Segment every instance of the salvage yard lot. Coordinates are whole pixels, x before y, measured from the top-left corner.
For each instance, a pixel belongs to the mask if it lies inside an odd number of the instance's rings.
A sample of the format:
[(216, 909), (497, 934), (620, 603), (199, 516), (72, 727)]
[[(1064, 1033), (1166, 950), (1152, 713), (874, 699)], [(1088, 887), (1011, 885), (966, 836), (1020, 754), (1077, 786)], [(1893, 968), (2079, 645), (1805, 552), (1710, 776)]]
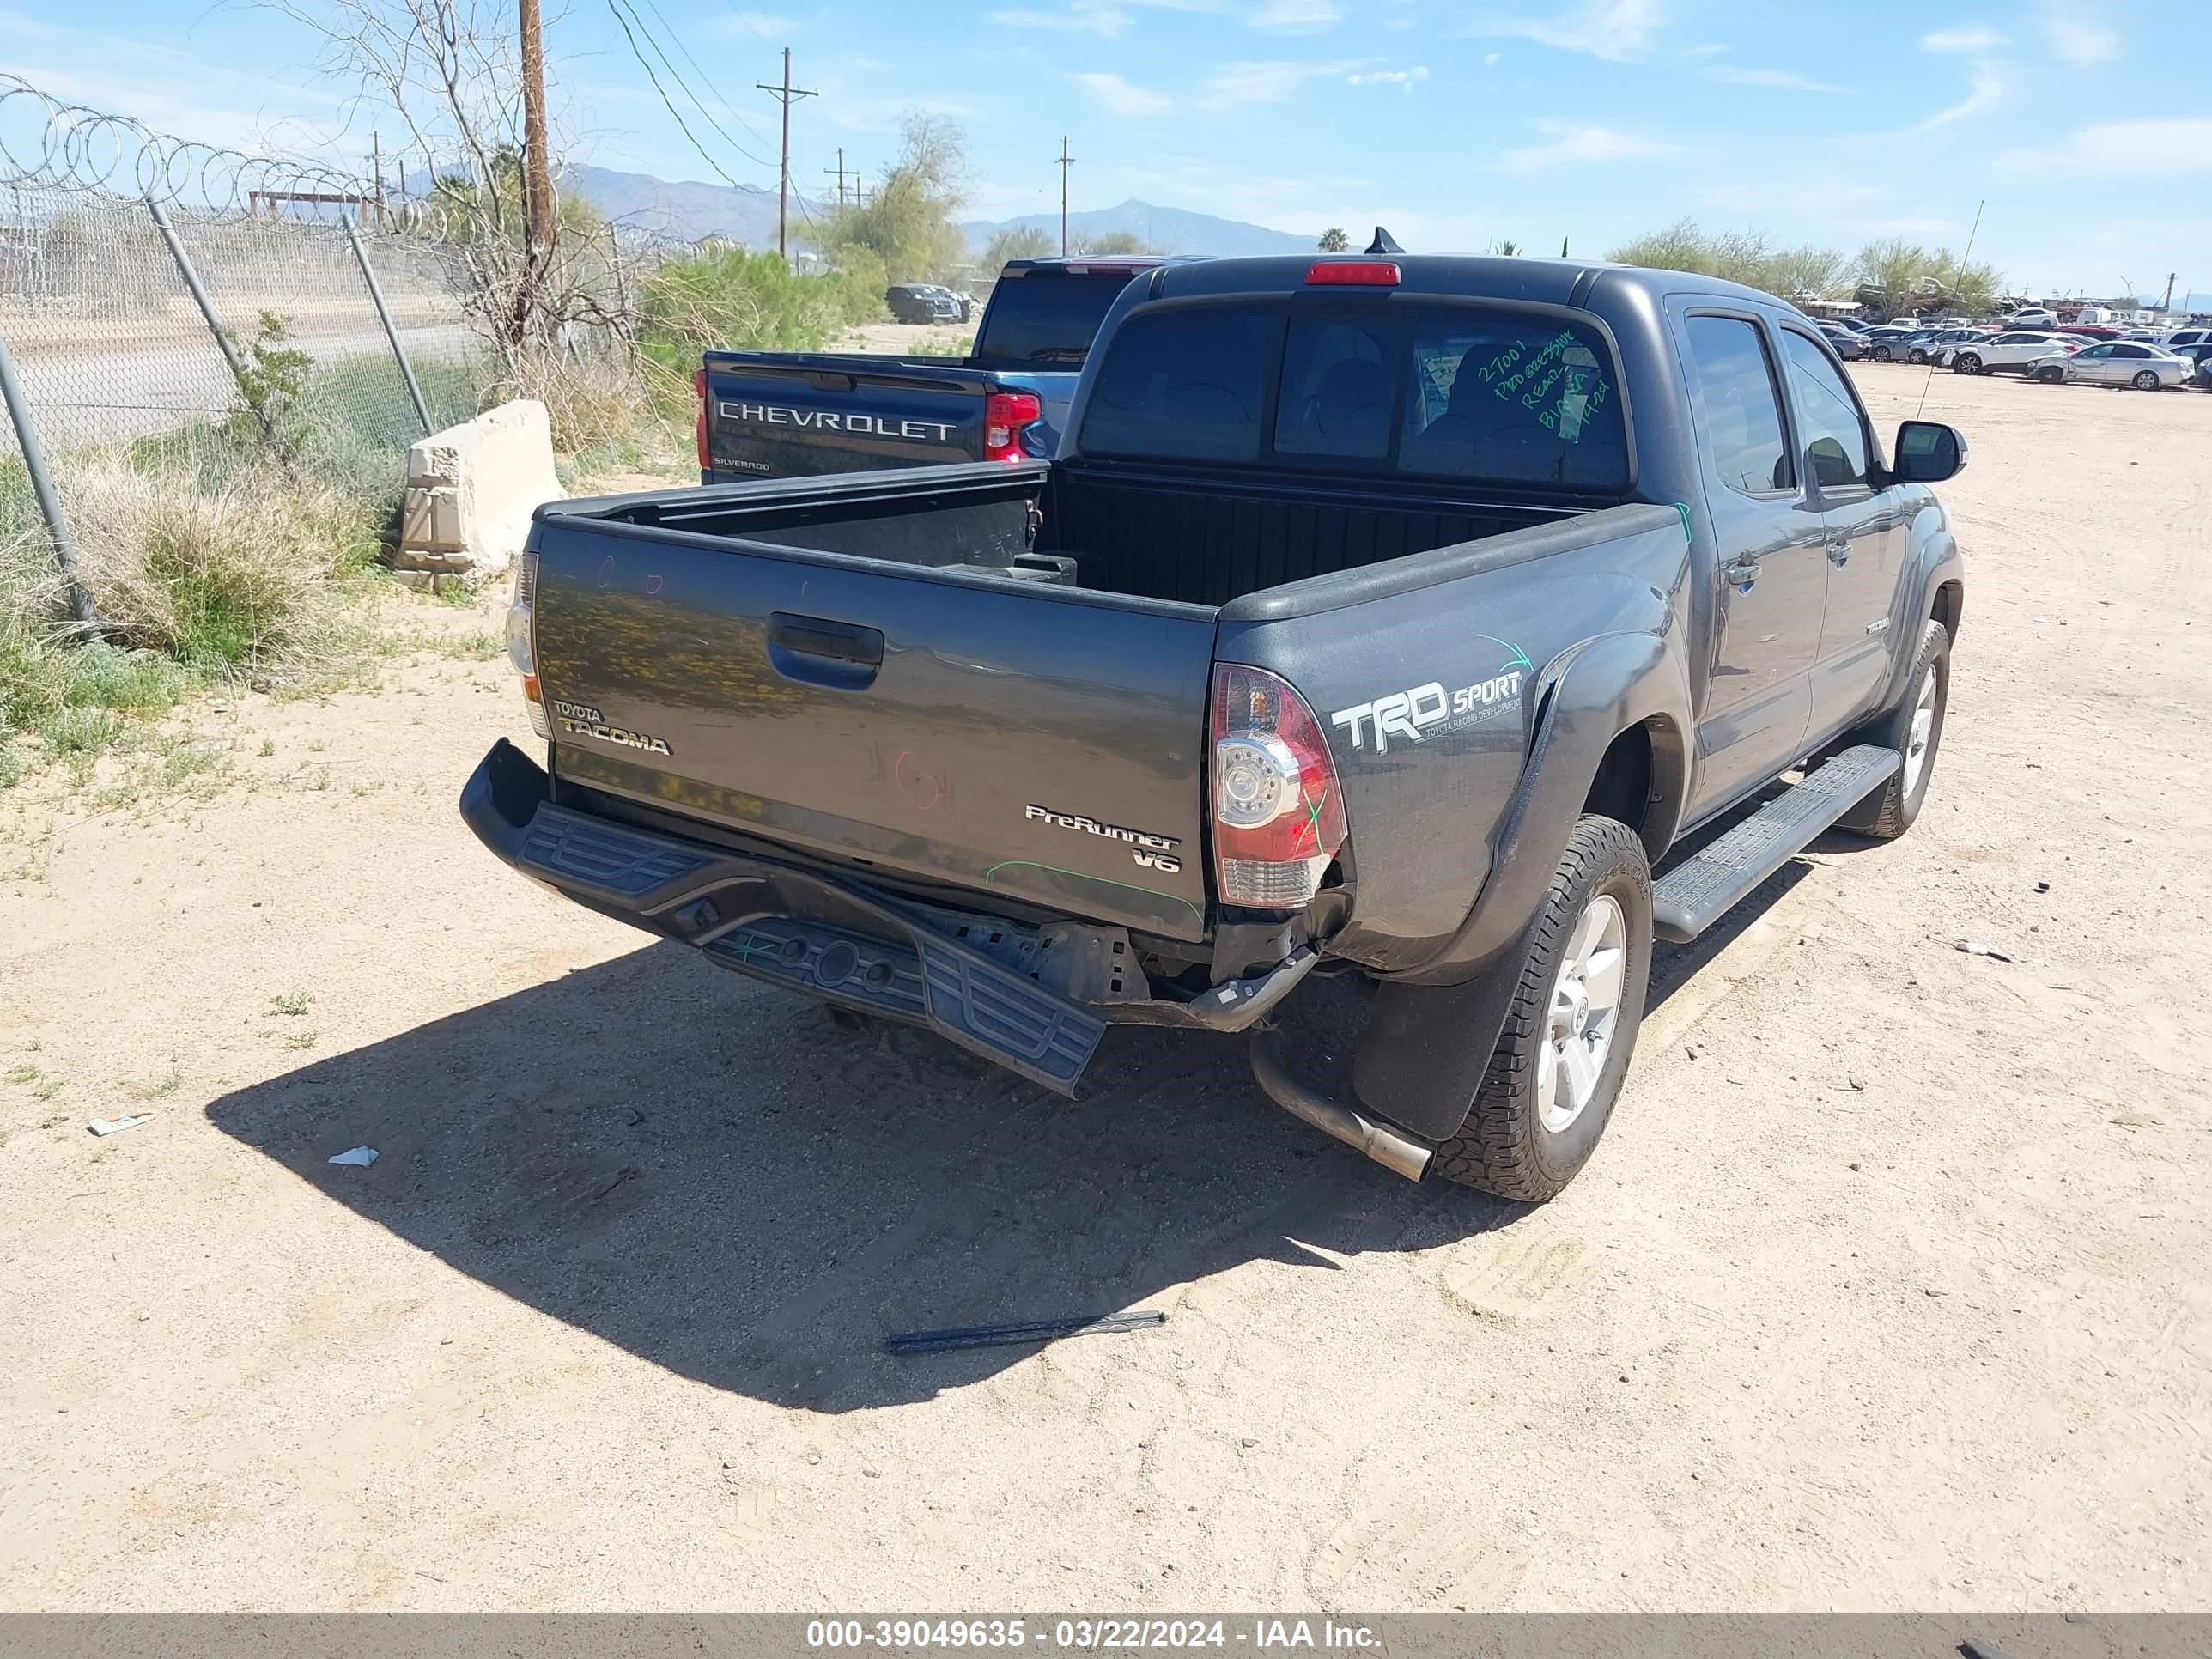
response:
[[(1073, 1106), (915, 1032), (844, 1033), (822, 1009), (740, 981), (518, 882), (463, 830), (453, 797), (493, 738), (528, 732), (505, 665), (429, 660), (317, 705), (244, 699), (202, 721), (237, 757), (221, 793), (93, 818), (20, 792), (0, 799), (0, 1322), (12, 1334), (0, 1415), (0, 1604), (8, 1609), (1925, 1608), (2211, 1608), (2212, 976), (2205, 973), (2212, 757), (2212, 399), (1936, 376), (1924, 410), (1968, 434), (1973, 464), (1945, 489), (1970, 566), (1948, 726), (1927, 814), (1893, 847), (1824, 839), (1693, 956), (1668, 950), (1623, 1106), (1582, 1179), (1540, 1211), (1396, 1179), (1267, 1105), (1228, 1042), (1117, 1030)], [(1030, 1350), (890, 1358), (888, 1331), (1128, 1307), (1164, 1309), (1164, 1327)], [(1885, 433), (1922, 397), (1923, 373), (1873, 365), (1857, 374)], [(131, 1110), (150, 1121), (104, 1141), (83, 1125)], [(325, 1162), (357, 1144), (382, 1153), (368, 1170)]]

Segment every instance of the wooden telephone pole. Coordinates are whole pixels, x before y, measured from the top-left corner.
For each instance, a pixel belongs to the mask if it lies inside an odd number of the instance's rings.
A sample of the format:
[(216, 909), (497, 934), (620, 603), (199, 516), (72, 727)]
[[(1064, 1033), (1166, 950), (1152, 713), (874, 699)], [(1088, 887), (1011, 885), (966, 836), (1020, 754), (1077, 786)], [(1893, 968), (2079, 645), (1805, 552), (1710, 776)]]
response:
[(757, 88), (775, 96), (781, 105), (781, 143), (779, 190), (778, 247), (780, 257), (787, 257), (787, 204), (790, 185), (790, 110), (794, 100), (818, 95), (815, 90), (793, 88), (791, 82), (791, 49), (782, 48), (782, 79), (781, 86), (757, 82)]
[(1057, 163), (1061, 172), (1060, 190), (1060, 254), (1064, 258), (1069, 252), (1068, 227), (1068, 190), (1069, 171), (1075, 161), (1068, 155), (1068, 140), (1064, 135), (1061, 155)]
[[(822, 169), (824, 174), (834, 174), (837, 180), (838, 201), (841, 212), (846, 205), (846, 184), (848, 171), (842, 159), (842, 146), (836, 149), (837, 163), (836, 167)], [(854, 173), (854, 176), (857, 184), (859, 174)]]
[(557, 235), (553, 190), (550, 182), (545, 107), (544, 70), (538, 0), (520, 0), (520, 40), (525, 135), (525, 243), (532, 269), (552, 251)]

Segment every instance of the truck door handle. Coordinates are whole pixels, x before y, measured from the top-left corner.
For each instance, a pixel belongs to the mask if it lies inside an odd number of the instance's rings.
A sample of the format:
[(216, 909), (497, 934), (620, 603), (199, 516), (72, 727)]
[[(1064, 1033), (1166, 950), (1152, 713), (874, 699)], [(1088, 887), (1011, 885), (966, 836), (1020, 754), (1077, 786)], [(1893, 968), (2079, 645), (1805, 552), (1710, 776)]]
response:
[(884, 639), (882, 630), (829, 619), (780, 612), (770, 613), (766, 631), (770, 664), (785, 678), (846, 690), (866, 689), (876, 677), (883, 659)]
[(1826, 544), (1826, 553), (1831, 563), (1840, 568), (1847, 563), (1852, 544), (1848, 538), (1831, 539)]
[(1733, 585), (1747, 587), (1756, 580), (1760, 571), (1758, 562), (1748, 558), (1741, 558), (1723, 568), (1723, 574)]

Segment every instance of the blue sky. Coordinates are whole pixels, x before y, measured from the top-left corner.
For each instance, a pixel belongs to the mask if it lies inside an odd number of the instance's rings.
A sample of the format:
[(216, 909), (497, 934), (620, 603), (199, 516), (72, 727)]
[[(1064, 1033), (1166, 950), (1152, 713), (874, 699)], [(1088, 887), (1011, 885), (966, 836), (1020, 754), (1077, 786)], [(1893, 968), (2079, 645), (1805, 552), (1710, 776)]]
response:
[[(990, 219), (1057, 207), (1059, 140), (1069, 138), (1074, 205), (1105, 207), (1132, 196), (1300, 231), (1386, 223), (1408, 249), (1476, 248), (1510, 237), (1533, 252), (1589, 253), (1678, 217), (1847, 247), (1887, 234), (1960, 246), (1985, 198), (1977, 249), (2028, 292), (2158, 290), (2176, 270), (2181, 290), (2212, 286), (2212, 0), (968, 0), (964, 5), (862, 3), (744, 8), (723, 0), (631, 0), (647, 23), (683, 43), (676, 61), (731, 138), (692, 124), (720, 167), (742, 182), (773, 185), (776, 106), (753, 82), (775, 79), (781, 46), (793, 48), (796, 81), (821, 92), (794, 112), (794, 178), (819, 200), (840, 144), (849, 165), (878, 169), (896, 156), (900, 112), (916, 106), (960, 122), (975, 167), (972, 213)], [(152, 0), (85, 0), (66, 10), (0, 11), (0, 66), (56, 92), (213, 142), (364, 153), (371, 120), (313, 72), (313, 39), (275, 11), (231, 3), (201, 11)], [(661, 106), (602, 0), (568, 0), (547, 22), (558, 129), (579, 159), (679, 179), (717, 176)]]

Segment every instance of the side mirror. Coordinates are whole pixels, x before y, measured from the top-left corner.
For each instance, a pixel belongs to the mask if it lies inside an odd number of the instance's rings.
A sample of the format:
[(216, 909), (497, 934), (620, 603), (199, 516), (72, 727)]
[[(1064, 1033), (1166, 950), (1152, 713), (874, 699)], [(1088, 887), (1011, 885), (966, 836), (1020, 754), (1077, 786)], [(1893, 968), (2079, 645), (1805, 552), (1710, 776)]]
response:
[(1900, 423), (1891, 472), (1893, 481), (1904, 483), (1938, 483), (1954, 477), (1966, 464), (1968, 453), (1965, 438), (1954, 428), (1944, 423), (1912, 420)]

